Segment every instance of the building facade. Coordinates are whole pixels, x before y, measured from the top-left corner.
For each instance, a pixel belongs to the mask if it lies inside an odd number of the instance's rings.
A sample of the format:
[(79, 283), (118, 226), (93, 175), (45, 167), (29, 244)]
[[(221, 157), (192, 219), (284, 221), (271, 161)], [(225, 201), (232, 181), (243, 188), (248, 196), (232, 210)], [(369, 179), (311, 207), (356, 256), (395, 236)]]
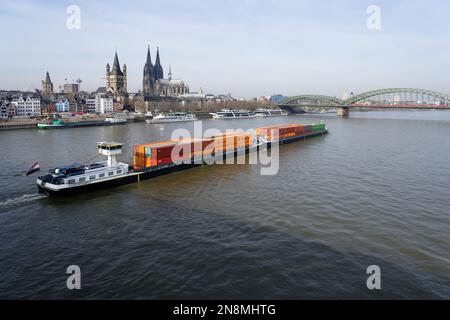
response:
[(16, 116), (16, 107), (12, 104), (10, 103), (8, 106), (8, 115), (10, 118)]
[(77, 94), (79, 91), (79, 85), (76, 83), (65, 83), (63, 87), (63, 93), (66, 94)]
[(7, 101), (6, 103), (5, 101), (0, 104), (0, 119), (7, 119), (9, 117), (8, 110), (8, 106)]
[(42, 94), (51, 94), (53, 91), (53, 84), (51, 80), (48, 72), (47, 71), (45, 80), (42, 80), (41, 83), (41, 90)]
[(95, 114), (97, 113), (96, 104), (96, 98), (86, 98), (85, 102), (86, 108), (86, 112), (90, 114)]
[(96, 94), (94, 98), (88, 98), (85, 100), (86, 108), (86, 112), (92, 114), (103, 114), (112, 113), (114, 110), (114, 99), (111, 97), (107, 95), (103, 94)]
[(66, 100), (61, 100), (56, 103), (55, 102), (55, 106), (56, 112), (61, 113), (66, 113), (70, 111), (70, 104), (68, 100), (69, 99), (64, 99)]
[(29, 96), (25, 98), (21, 95), (20, 97), (11, 101), (11, 104), (15, 107), (16, 113), (17, 116), (22, 117), (40, 116), (41, 114), (41, 102), (40, 98), (36, 97)]
[(101, 114), (112, 113), (114, 109), (114, 103), (113, 98), (104, 96), (100, 96), (97, 98), (98, 112)]
[(44, 102), (42, 100), (41, 102), (41, 110), (42, 114), (49, 114), (54, 113), (56, 112), (56, 108), (55, 103), (51, 102), (42, 103)]

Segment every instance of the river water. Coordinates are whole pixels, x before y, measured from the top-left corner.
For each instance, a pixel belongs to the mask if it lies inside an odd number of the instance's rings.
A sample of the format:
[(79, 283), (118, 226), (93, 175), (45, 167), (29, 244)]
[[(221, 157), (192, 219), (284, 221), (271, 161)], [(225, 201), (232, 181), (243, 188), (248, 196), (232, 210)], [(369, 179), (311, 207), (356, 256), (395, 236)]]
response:
[[(129, 298), (286, 299), (307, 298), (362, 299), (399, 298), (450, 298), (450, 112), (354, 112), (348, 120), (330, 114), (306, 115), (272, 118), (236, 120), (203, 120), (204, 128), (249, 128), (282, 123), (309, 123), (324, 119), (331, 134), (280, 147), (280, 172), (271, 176), (260, 175), (261, 165), (217, 165), (200, 167), (117, 188), (57, 199), (38, 195), (35, 183), (36, 176), (20, 176), (34, 161), (40, 161), (42, 167), (65, 165), (89, 159), (96, 151), (96, 141), (116, 141), (126, 143), (122, 161), (131, 161), (132, 144), (168, 138), (174, 128), (192, 125), (188, 124), (150, 125), (139, 122), (122, 126), (43, 131), (33, 130), (0, 131), (0, 298)], [(66, 267), (77, 264), (81, 270), (81, 290), (67, 290)], [(378, 265), (381, 271), (381, 290), (368, 290), (366, 283), (369, 265)]]

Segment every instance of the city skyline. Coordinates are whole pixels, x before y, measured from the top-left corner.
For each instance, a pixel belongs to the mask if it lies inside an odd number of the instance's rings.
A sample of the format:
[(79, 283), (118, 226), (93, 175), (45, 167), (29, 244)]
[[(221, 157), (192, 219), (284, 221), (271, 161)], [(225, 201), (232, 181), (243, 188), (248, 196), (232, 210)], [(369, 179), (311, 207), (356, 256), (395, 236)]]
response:
[[(148, 44), (154, 52), (158, 46), (162, 52), (162, 65), (166, 71), (171, 64), (174, 78), (184, 78), (190, 85), (191, 91), (203, 90), (217, 94), (230, 93), (239, 98), (248, 98), (275, 93), (294, 95), (298, 93), (322, 93), (340, 97), (345, 90), (358, 92), (387, 87), (413, 87), (434, 89), (446, 93), (450, 92), (448, 57), (450, 46), (445, 40), (449, 36), (450, 24), (446, 18), (450, 12), (450, 5), (443, 1), (435, 1), (431, 7), (426, 1), (397, 1), (393, 3), (381, 1), (375, 4), (381, 8), (381, 30), (371, 30), (365, 25), (369, 15), (366, 11), (373, 1), (349, 1), (345, 4), (333, 1), (326, 4), (318, 4), (311, 1), (284, 1), (280, 4), (275, 1), (230, 1), (211, 3), (200, 1), (187, 3), (176, 1), (169, 5), (158, 2), (135, 1), (129, 5), (99, 1), (94, 4), (86, 1), (53, 3), (49, 1), (1, 1), (0, 16), (5, 25), (0, 37), (4, 47), (0, 61), (1, 72), (0, 89), (33, 90), (40, 87), (40, 83), (48, 70), (56, 90), (65, 80), (83, 79), (82, 90), (92, 91), (104, 85), (104, 65), (113, 59), (116, 49), (122, 63), (128, 66), (128, 86), (131, 93), (142, 89), (142, 73)], [(81, 13), (81, 29), (71, 30), (66, 27), (69, 15), (66, 11), (69, 5), (78, 5)]]

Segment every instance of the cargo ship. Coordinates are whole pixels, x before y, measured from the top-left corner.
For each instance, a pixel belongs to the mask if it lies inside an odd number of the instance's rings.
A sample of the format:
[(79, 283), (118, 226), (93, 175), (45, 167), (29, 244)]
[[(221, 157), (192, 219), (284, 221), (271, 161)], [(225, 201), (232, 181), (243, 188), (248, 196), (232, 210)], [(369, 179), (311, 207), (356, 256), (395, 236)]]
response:
[(114, 118), (107, 118), (103, 121), (89, 120), (84, 121), (72, 122), (65, 122), (61, 120), (54, 120), (50, 123), (38, 123), (37, 126), (38, 129), (48, 130), (49, 129), (57, 129), (72, 128), (81, 127), (96, 126), (100, 126), (119, 125), (124, 124), (128, 121), (126, 119)]
[(222, 134), (200, 139), (187, 139), (137, 144), (133, 146), (133, 164), (118, 162), (116, 157), (122, 153), (123, 144), (111, 142), (97, 142), (98, 153), (107, 157), (106, 161), (80, 165), (74, 165), (67, 167), (59, 167), (49, 170), (47, 174), (38, 177), (36, 182), (40, 192), (49, 195), (64, 195), (133, 183), (170, 173), (206, 164), (211, 164), (229, 157), (256, 151), (262, 148), (271, 148), (274, 143), (285, 144), (322, 135), (329, 133), (324, 122), (307, 125), (295, 124), (257, 128), (253, 132)]

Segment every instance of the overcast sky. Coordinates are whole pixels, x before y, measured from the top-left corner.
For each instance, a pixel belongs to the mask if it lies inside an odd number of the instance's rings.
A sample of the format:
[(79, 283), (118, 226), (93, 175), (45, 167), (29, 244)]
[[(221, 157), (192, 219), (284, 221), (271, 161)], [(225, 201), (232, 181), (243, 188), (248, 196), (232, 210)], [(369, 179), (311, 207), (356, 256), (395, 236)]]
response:
[[(48, 69), (56, 90), (65, 80), (83, 79), (82, 88), (89, 91), (105, 85), (105, 65), (112, 62), (116, 48), (121, 65), (126, 62), (128, 69), (128, 90), (134, 92), (141, 88), (147, 45), (151, 45), (153, 62), (155, 58), (156, 46), (160, 47), (161, 60), (166, 74), (170, 63), (174, 78), (181, 78), (196, 92), (201, 86), (206, 93), (229, 93), (241, 99), (276, 93), (287, 95), (314, 93), (341, 96), (344, 91), (358, 92), (388, 87), (414, 87), (450, 93), (450, 1), (446, 0), (327, 0), (296, 1), (270, 0), (252, 0), (90, 1), (42, 1), (0, 0), (0, 89), (13, 89), (30, 90), (38, 88)], [(366, 27), (368, 5), (379, 5), (381, 12), (381, 30), (371, 30)], [(77, 4), (81, 11), (81, 29), (67, 29), (67, 6)]]

